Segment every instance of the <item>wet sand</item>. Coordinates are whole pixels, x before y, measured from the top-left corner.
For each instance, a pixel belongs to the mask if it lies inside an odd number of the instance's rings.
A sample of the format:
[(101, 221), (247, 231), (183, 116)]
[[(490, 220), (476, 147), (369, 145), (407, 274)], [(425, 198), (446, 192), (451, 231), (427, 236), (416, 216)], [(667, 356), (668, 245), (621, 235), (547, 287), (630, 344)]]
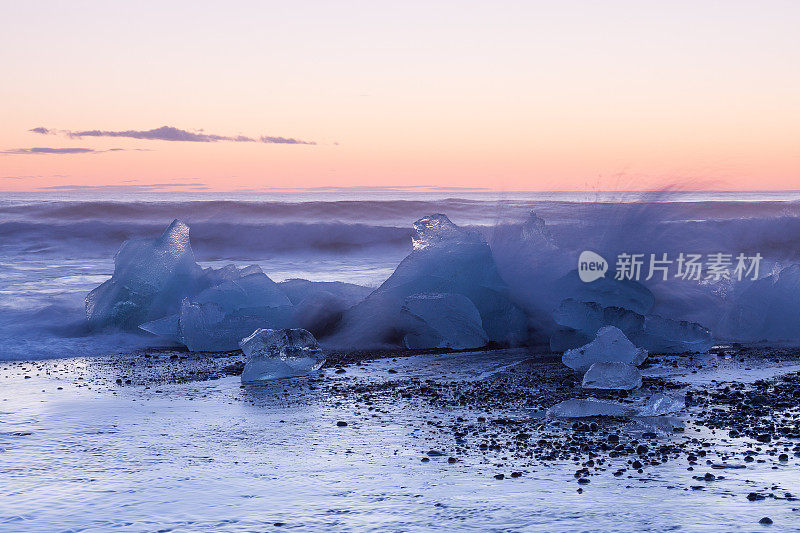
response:
[[(48, 510), (52, 500), (28, 501), (31, 518), (24, 519), (24, 501), (13, 481), (36, 476), (46, 457), (34, 442), (52, 430), (27, 403), (40, 403), (59, 414), (65, 405), (91, 410), (99, 401), (126, 405), (115, 424), (127, 425), (124, 412), (136, 403), (150, 405), (157, 424), (166, 426), (163, 440), (175, 440), (183, 446), (205, 446), (188, 437), (191, 427), (172, 435), (173, 408), (187, 416), (217, 420), (227, 411), (237, 424), (251, 424), (247, 416), (262, 420), (261, 431), (242, 435), (243, 447), (275, 437), (274, 447), (254, 461), (267, 471), (292, 472), (306, 479), (329, 476), (325, 488), (348, 483), (343, 477), (382, 473), (365, 483), (373, 491), (385, 491), (392, 502), (405, 493), (392, 477), (402, 472), (410, 485), (429, 482), (428, 475), (454, 490), (417, 486), (418, 496), (464, 512), (468, 518), (439, 517), (428, 508), (418, 519), (401, 520), (380, 500), (361, 501), (357, 488), (345, 500), (361, 511), (358, 519), (320, 515), (311, 501), (287, 514), (272, 489), (254, 489), (253, 497), (265, 500), (275, 518), (251, 518), (215, 526), (194, 516), (191, 526), (168, 513), (158, 527), (246, 530), (273, 527), (397, 530), (453, 529), (644, 530), (752, 530), (767, 526), (768, 518), (781, 530), (800, 529), (800, 361), (795, 350), (732, 346), (704, 355), (652, 355), (645, 363), (643, 389), (631, 392), (582, 390), (579, 376), (562, 365), (557, 354), (519, 349), (456, 353), (397, 352), (332, 354), (319, 374), (244, 387), (237, 382), (242, 368), (242, 353), (195, 354), (179, 350), (152, 350), (99, 358), (0, 363), (3, 387), (0, 459), (15, 457), (0, 469), (10, 476), (2, 491), (9, 508), (1, 513), (0, 530), (46, 529), (48, 517), (72, 528), (80, 521), (81, 506), (67, 507), (73, 520)], [(686, 409), (667, 417), (548, 419), (543, 411), (563, 399), (592, 396), (635, 405), (656, 392), (686, 396)], [(307, 464), (299, 470), (285, 464), (276, 450), (304, 454), (303, 439), (320, 442), (330, 462), (351, 464), (352, 469), (330, 470), (330, 464)], [(225, 461), (231, 435), (213, 436), (227, 443), (206, 453), (208, 462)], [(176, 481), (182, 517), (198, 496)], [(157, 433), (137, 434), (142, 447), (160, 445)], [(101, 478), (124, 463), (112, 457), (103, 463)], [(145, 523), (129, 517), (125, 523), (132, 530), (149, 529)], [(535, 494), (544, 501), (536, 514), (526, 499)], [(247, 475), (236, 463), (221, 479)], [(283, 490), (304, 493), (303, 482), (296, 479)], [(419, 511), (413, 503), (402, 504), (398, 516)], [(157, 497), (143, 488), (142, 506)], [(104, 444), (114, 450), (121, 444), (108, 435)], [(370, 523), (369, 512), (391, 514)], [(655, 502), (673, 500), (674, 507), (662, 507)], [(60, 461), (58, 446), (46, 447)], [(98, 515), (106, 515), (91, 508), (86, 517)], [(602, 513), (614, 506), (618, 515)]]

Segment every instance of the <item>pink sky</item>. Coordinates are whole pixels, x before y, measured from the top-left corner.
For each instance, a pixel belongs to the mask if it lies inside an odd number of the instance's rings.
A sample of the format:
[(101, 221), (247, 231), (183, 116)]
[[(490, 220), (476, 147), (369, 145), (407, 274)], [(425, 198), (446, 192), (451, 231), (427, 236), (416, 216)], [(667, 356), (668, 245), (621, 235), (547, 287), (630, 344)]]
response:
[[(509, 190), (646, 189), (677, 182), (689, 187), (719, 189), (799, 189), (800, 175), (800, 3), (793, 1), (654, 2), (649, 1), (549, 2), (235, 2), (233, 6), (186, 2), (14, 2), (2, 7), (3, 31), (0, 35), (3, 75), (0, 94), (5, 105), (0, 126), (0, 191), (32, 191), (49, 187), (170, 184), (214, 191), (275, 188), (415, 186), (478, 187)], [(70, 136), (68, 131), (145, 132), (165, 126), (205, 135), (288, 138), (317, 143), (197, 142), (123, 136)], [(49, 135), (28, 131), (38, 126), (55, 131)]]

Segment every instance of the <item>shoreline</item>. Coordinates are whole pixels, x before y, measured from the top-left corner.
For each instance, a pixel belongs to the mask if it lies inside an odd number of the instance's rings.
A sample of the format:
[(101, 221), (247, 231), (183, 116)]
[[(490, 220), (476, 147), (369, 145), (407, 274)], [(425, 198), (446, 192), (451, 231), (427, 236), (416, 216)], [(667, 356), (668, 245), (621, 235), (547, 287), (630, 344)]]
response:
[[(705, 355), (653, 355), (643, 364), (643, 388), (629, 392), (580, 389), (580, 376), (561, 364), (558, 354), (530, 353), (523, 349), (419, 354), (407, 351), (334, 355), (323, 369), (310, 375), (242, 386), (236, 377), (242, 353), (196, 354), (179, 350), (149, 350), (108, 357), (1, 363), (3, 381), (12, 379), (32, 387), (42, 383), (42, 397), (56, 398), (82, 390), (81, 406), (116, 398), (149, 406), (156, 417), (168, 417), (175, 402), (195, 404), (194, 416), (216, 418), (205, 402), (240, 405), (255, 413), (274, 413), (275, 419), (264, 427), (265, 432), (280, 429), (298, 439), (308, 431), (308, 423), (295, 418), (317, 412), (325, 417), (326, 431), (339, 432), (329, 456), (336, 461), (366, 453), (357, 464), (371, 464), (369, 449), (378, 446), (387, 427), (396, 427), (402, 436), (396, 445), (406, 461), (435, 469), (459, 468), (459, 475), (471, 475), (470, 491), (484, 483), (516, 481), (538, 486), (540, 476), (554, 477), (549, 491), (578, 494), (589, 502), (632, 487), (643, 487), (658, 480), (661, 491), (690, 493), (693, 502), (726, 496), (739, 512), (759, 514), (765, 502), (770, 502), (769, 519), (787, 526), (786, 516), (798, 516), (800, 487), (795, 474), (800, 466), (800, 401), (800, 364), (793, 349), (730, 346)], [(633, 405), (658, 392), (686, 396), (686, 408), (672, 415), (653, 417), (598, 417), (567, 419), (547, 418), (545, 409), (564, 399), (593, 397)], [(753, 516), (752, 522), (736, 525), (750, 531), (762, 516)], [(285, 472), (274, 457), (265, 466)], [(359, 435), (361, 440), (348, 444), (347, 435)], [(725, 529), (735, 529), (731, 523), (720, 517)], [(739, 375), (739, 381), (716, 378)], [(30, 438), (21, 433), (13, 443)]]

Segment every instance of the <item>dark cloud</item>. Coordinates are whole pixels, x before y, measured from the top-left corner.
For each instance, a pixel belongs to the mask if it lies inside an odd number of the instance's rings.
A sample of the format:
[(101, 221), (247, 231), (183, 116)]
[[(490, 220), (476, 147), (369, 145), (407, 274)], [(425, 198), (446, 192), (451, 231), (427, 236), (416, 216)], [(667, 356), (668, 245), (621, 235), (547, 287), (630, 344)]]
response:
[(23, 148), (0, 151), (0, 154), (39, 154), (62, 155), (74, 154), (97, 153), (105, 151), (103, 150), (96, 150), (88, 148), (56, 148), (34, 147), (32, 148)]
[(185, 183), (164, 183), (142, 184), (102, 185), (82, 185), (74, 184), (39, 187), (38, 190), (43, 191), (82, 192), (126, 193), (141, 192), (151, 192), (162, 191), (172, 189), (178, 189), (189, 192), (195, 191), (198, 192), (211, 189), (207, 185), (201, 182), (189, 182)]
[(186, 142), (242, 142), (276, 144), (316, 145), (316, 142), (276, 136), (263, 136), (256, 138), (244, 136), (228, 136), (205, 133), (201, 131), (193, 132), (169, 126), (163, 126), (149, 130), (126, 130), (122, 131), (94, 130), (75, 131), (71, 130), (54, 130), (42, 127), (31, 128), (30, 132), (42, 134), (63, 134), (72, 138), (99, 137), (131, 138), (135, 139)]
[(152, 151), (148, 149), (130, 149), (116, 148), (104, 149), (80, 148), (75, 147), (69, 148), (32, 147), (34, 148), (22, 148), (0, 151), (0, 155), (53, 155), (92, 154), (109, 152), (132, 151)]

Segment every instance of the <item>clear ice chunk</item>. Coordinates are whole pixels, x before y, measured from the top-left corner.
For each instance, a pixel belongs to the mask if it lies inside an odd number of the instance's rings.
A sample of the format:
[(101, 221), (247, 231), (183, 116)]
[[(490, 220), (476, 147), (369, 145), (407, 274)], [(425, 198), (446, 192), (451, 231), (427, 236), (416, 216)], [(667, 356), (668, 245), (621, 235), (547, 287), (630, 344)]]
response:
[(594, 340), (582, 347), (566, 351), (562, 357), (562, 362), (567, 366), (579, 372), (586, 372), (594, 364), (600, 362), (622, 362), (636, 366), (642, 363), (647, 357), (647, 351), (641, 348), (637, 348), (625, 335), (621, 330), (613, 326), (606, 326), (598, 330)]
[(124, 242), (115, 256), (115, 268), (111, 278), (90, 292), (85, 299), (86, 317), (91, 327), (98, 329), (110, 326), (133, 331), (142, 323), (176, 313), (183, 298), (196, 293), (203, 288), (203, 270), (196, 264), (189, 240), (189, 227), (176, 218), (157, 239), (131, 239)]
[(260, 329), (243, 339), (239, 344), (246, 357), (245, 365), (241, 378), (242, 382), (253, 382), (307, 374), (320, 368), (325, 363), (325, 358), (314, 336), (305, 329)]
[(582, 385), (583, 388), (624, 390), (632, 390), (642, 387), (642, 376), (637, 367), (627, 363), (621, 362), (596, 362), (590, 366), (583, 378)]
[(412, 295), (406, 298), (403, 310), (424, 323), (420, 330), (406, 334), (404, 341), (406, 348), (417, 349), (435, 348), (468, 349), (477, 348), (487, 345), (488, 338), (482, 326), (480, 314), (475, 306), (467, 297), (460, 294), (446, 294), (437, 293)]

